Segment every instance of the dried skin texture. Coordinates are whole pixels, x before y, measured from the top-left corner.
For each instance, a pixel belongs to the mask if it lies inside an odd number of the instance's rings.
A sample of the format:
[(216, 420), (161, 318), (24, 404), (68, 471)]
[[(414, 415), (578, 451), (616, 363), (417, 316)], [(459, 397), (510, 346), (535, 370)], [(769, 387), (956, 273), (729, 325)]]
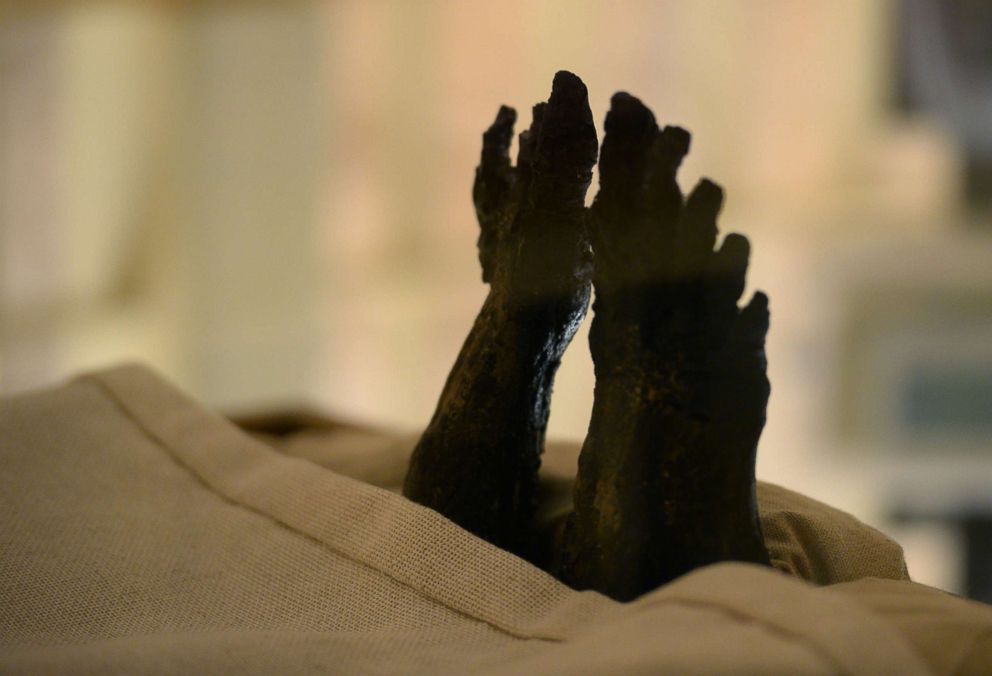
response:
[(598, 143), (584, 83), (568, 72), (556, 74), (549, 102), (534, 106), (532, 127), (521, 135), (517, 166), (510, 166), (509, 151), (516, 116), (512, 108), (501, 108), (493, 125), (484, 133), (482, 155), (472, 193), (480, 226), (479, 253), (484, 279), (491, 289), (448, 378), (432, 420), (413, 454), (403, 490), (406, 497), (432, 508), (473, 533), (507, 549), (522, 553), (528, 546), (530, 522), (536, 504), (537, 474), (544, 442), (553, 379), (563, 353), (587, 311), (591, 270), (583, 203), (597, 155)]
[[(743, 236), (731, 234), (715, 249), (722, 190), (705, 179), (684, 199), (675, 174), (690, 145), (689, 133), (675, 127), (658, 128), (652, 113), (634, 97), (621, 93), (613, 97), (600, 162), (600, 190), (590, 211), (582, 207), (598, 149), (585, 87), (573, 74), (557, 73), (549, 102), (534, 107), (532, 125), (521, 134), (516, 167), (508, 158), (516, 114), (505, 106), (487, 131), (472, 193), (480, 226), (479, 258), (490, 292), (450, 374), (432, 420), (414, 452), (404, 486), (406, 497), (431, 507), (473, 533), (542, 565), (573, 587), (595, 589), (621, 601), (631, 599), (700, 566), (728, 559), (768, 564), (756, 509), (754, 463), (769, 393), (763, 344), (768, 327), (767, 298), (759, 292), (743, 310), (736, 306), (744, 288), (750, 246)], [(589, 431), (580, 457), (573, 512), (555, 529), (533, 523), (540, 463), (554, 374), (564, 351), (586, 313), (591, 279), (597, 293), (590, 342), (596, 373), (595, 401)]]
[(716, 218), (722, 204), (722, 189), (704, 178), (684, 200), (676, 181), (676, 171), (689, 146), (689, 133), (674, 127), (658, 128), (652, 113), (635, 98), (621, 92), (612, 99), (600, 161), (601, 187), (593, 205), (590, 229), (595, 259), (594, 283), (596, 294), (590, 340), (596, 375), (595, 401), (589, 431), (580, 457), (574, 509), (563, 532), (557, 575), (576, 588), (593, 588), (620, 600), (629, 600), (697, 567), (718, 561), (735, 560), (768, 563), (756, 511), (754, 469), (757, 442), (764, 424), (769, 385), (765, 375), (764, 339), (768, 326), (767, 298), (759, 292), (743, 310), (736, 306), (744, 288), (749, 250), (746, 238), (731, 233), (716, 250)]

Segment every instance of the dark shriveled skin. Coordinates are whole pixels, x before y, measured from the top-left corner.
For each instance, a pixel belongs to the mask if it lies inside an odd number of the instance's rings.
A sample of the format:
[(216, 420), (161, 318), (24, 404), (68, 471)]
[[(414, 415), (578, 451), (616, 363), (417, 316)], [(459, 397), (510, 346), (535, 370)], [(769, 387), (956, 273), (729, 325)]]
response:
[(534, 107), (532, 127), (521, 135), (517, 167), (510, 166), (509, 150), (516, 113), (504, 106), (483, 138), (483, 152), (472, 192), (481, 229), (479, 245), (484, 278), (491, 290), (453, 367), (431, 421), (413, 453), (404, 487), (404, 495), (437, 511), (477, 535), (511, 551), (525, 554), (537, 495), (538, 471), (548, 417), (553, 379), (563, 353), (587, 311), (590, 289), (590, 255), (585, 223), (584, 200), (598, 152), (598, 143), (584, 83), (567, 71), (556, 74), (549, 102)]
[[(521, 135), (517, 167), (511, 166), (508, 153), (516, 113), (504, 106), (485, 135), (473, 192), (480, 227), (479, 254), (489, 294), (449, 376), (433, 418), (413, 454), (404, 487), (405, 496), (434, 509), (475, 534), (541, 565), (575, 588), (597, 590), (619, 600), (630, 600), (699, 566), (728, 559), (768, 564), (756, 509), (754, 463), (769, 393), (763, 344), (768, 325), (767, 299), (759, 292), (742, 311), (736, 304), (743, 291), (749, 251), (746, 238), (731, 233), (714, 252), (723, 191), (705, 179), (684, 200), (674, 176), (689, 146), (689, 133), (671, 126), (659, 131), (651, 112), (632, 96), (618, 93), (612, 100), (600, 162), (600, 190), (590, 211), (582, 207), (598, 148), (584, 84), (571, 73), (559, 72), (548, 103), (535, 106), (532, 126)], [(572, 513), (558, 526), (556, 539), (534, 524), (539, 469), (554, 374), (564, 351), (586, 312), (591, 277), (596, 291), (590, 344), (597, 374), (593, 415), (580, 458)]]
[(589, 430), (580, 457), (574, 504), (560, 546), (558, 576), (574, 587), (595, 589), (619, 600), (629, 600), (700, 566), (728, 559), (768, 564), (755, 503), (754, 461), (770, 389), (765, 374), (764, 338), (768, 327), (767, 298), (759, 292), (742, 311), (736, 306), (744, 288), (749, 250), (746, 238), (731, 233), (714, 252), (723, 190), (704, 178), (684, 201), (674, 176), (689, 146), (689, 134), (676, 126), (659, 130), (651, 112), (635, 98), (623, 93), (613, 96), (600, 161), (600, 189), (592, 207), (591, 232), (595, 261), (594, 284), (596, 295), (590, 341), (596, 376), (594, 406)]

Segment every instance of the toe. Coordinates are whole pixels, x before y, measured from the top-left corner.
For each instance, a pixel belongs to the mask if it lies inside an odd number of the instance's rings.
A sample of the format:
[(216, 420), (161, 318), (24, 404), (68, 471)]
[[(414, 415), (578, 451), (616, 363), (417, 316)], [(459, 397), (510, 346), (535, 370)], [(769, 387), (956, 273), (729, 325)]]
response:
[(691, 143), (691, 134), (686, 130), (677, 126), (666, 126), (659, 135), (658, 141), (655, 145), (653, 166), (659, 177), (667, 175), (673, 179), (682, 161), (689, 151)]
[(677, 171), (689, 149), (691, 137), (687, 131), (679, 127), (666, 126), (658, 136), (652, 149), (648, 170), (647, 189), (649, 197), (647, 208), (651, 218), (663, 229), (673, 229), (682, 205), (682, 194), (676, 180)]
[(750, 244), (746, 237), (737, 233), (729, 233), (720, 248), (713, 256), (708, 264), (706, 273), (715, 291), (736, 303), (743, 292), (745, 284), (750, 252)]
[(509, 164), (509, 150), (513, 135), (513, 128), (516, 121), (516, 111), (512, 108), (504, 105), (499, 108), (496, 119), (483, 135), (483, 145), (480, 166), (486, 170), (496, 170), (506, 168)]
[(759, 351), (764, 349), (765, 338), (770, 324), (770, 315), (767, 295), (758, 290), (741, 312), (735, 325), (733, 339), (742, 349), (751, 352)]
[(643, 191), (649, 154), (659, 131), (653, 114), (639, 99), (625, 92), (618, 92), (611, 98), (611, 106), (605, 121), (605, 135), (599, 159), (599, 190), (593, 203), (591, 236), (597, 259), (597, 273), (601, 286), (608, 283), (607, 279), (637, 279), (644, 278), (640, 263), (644, 256), (644, 227), (652, 227), (643, 217)]
[(676, 237), (678, 254), (677, 263), (680, 275), (686, 278), (698, 277), (713, 251), (718, 232), (717, 219), (723, 203), (723, 189), (710, 180), (703, 178), (689, 195), (679, 218)]
[(605, 121), (605, 133), (599, 165), (600, 175), (600, 190), (597, 196), (597, 204), (600, 208), (613, 206), (630, 208), (632, 199), (643, 185), (645, 168), (649, 152), (659, 131), (653, 113), (637, 98), (624, 92), (618, 92), (611, 98), (611, 106)]
[(517, 171), (522, 193), (526, 194), (529, 190), (532, 174), (533, 163), (536, 150), (537, 141), (540, 135), (546, 103), (542, 102), (533, 106), (531, 126), (520, 134), (518, 145)]
[(581, 209), (598, 154), (598, 140), (589, 105), (586, 87), (578, 77), (565, 71), (561, 71), (555, 76), (551, 95), (543, 112), (540, 131), (537, 137), (533, 163), (532, 202), (536, 207), (553, 211)]
[(496, 250), (499, 238), (498, 227), (501, 216), (509, 209), (514, 178), (509, 158), (509, 150), (513, 135), (513, 127), (516, 120), (516, 113), (511, 107), (501, 106), (493, 123), (483, 134), (483, 147), (473, 186), (473, 199), (481, 231), (478, 239), (479, 257), (483, 272), (483, 281), (490, 282), (494, 271)]

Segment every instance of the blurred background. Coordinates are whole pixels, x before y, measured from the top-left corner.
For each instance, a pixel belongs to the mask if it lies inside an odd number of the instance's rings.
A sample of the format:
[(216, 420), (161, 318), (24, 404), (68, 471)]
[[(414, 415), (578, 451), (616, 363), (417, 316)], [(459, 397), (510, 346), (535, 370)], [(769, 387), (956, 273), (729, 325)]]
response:
[[(747, 234), (754, 248), (749, 285), (769, 292), (773, 316), (768, 348), (773, 393), (759, 455), (759, 477), (822, 498), (891, 533), (904, 545), (914, 579), (992, 600), (992, 2), (953, 0), (396, 1), (228, 2), (6, 2), (0, 9), (0, 390), (7, 393), (61, 381), (72, 374), (127, 359), (146, 362), (211, 406), (230, 412), (307, 402), (347, 418), (414, 430), (428, 421), (445, 376), (485, 294), (474, 249), (477, 233), (470, 193), (482, 132), (503, 102), (517, 108), (526, 126), (531, 104), (546, 99), (555, 70), (570, 69), (586, 81), (600, 129), (612, 92), (627, 89), (652, 107), (660, 123), (681, 124), (694, 133), (693, 148), (681, 174), (684, 189), (709, 175), (728, 191), (721, 227)], [(550, 435), (581, 440), (588, 423), (594, 379), (583, 330), (568, 353), (556, 384)]]

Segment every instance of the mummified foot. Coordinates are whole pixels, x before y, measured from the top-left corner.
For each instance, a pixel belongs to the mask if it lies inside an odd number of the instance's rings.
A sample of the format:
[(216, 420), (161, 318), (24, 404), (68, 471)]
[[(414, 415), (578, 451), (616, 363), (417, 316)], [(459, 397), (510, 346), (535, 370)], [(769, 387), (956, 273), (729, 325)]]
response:
[(583, 203), (597, 155), (598, 143), (584, 84), (570, 72), (557, 73), (549, 101), (534, 107), (532, 127), (521, 135), (517, 166), (510, 166), (509, 151), (516, 114), (504, 106), (483, 137), (482, 159), (476, 174), (473, 196), (480, 225), (479, 252), (484, 278), (491, 290), (450, 374), (433, 417), (414, 452), (403, 489), (407, 497), (432, 508), (477, 535), (510, 550), (524, 554), (529, 520), (535, 506), (538, 469), (545, 436), (553, 378), (565, 349), (587, 310), (591, 267)]
[(600, 162), (600, 190), (593, 205), (590, 228), (595, 259), (594, 283), (596, 294), (590, 340), (597, 381), (590, 428), (580, 458), (574, 510), (564, 530), (559, 575), (573, 586), (598, 590), (620, 600), (628, 600), (697, 567), (725, 559), (768, 563), (756, 511), (754, 473), (756, 446), (764, 424), (769, 385), (765, 375), (764, 337), (768, 326), (767, 298), (759, 292), (742, 311), (736, 306), (744, 288), (749, 251), (746, 238), (731, 233), (714, 252), (723, 190), (705, 179), (684, 200), (675, 179), (676, 171), (689, 147), (690, 134), (676, 127), (658, 128), (652, 113), (633, 96), (621, 93), (613, 97)]

